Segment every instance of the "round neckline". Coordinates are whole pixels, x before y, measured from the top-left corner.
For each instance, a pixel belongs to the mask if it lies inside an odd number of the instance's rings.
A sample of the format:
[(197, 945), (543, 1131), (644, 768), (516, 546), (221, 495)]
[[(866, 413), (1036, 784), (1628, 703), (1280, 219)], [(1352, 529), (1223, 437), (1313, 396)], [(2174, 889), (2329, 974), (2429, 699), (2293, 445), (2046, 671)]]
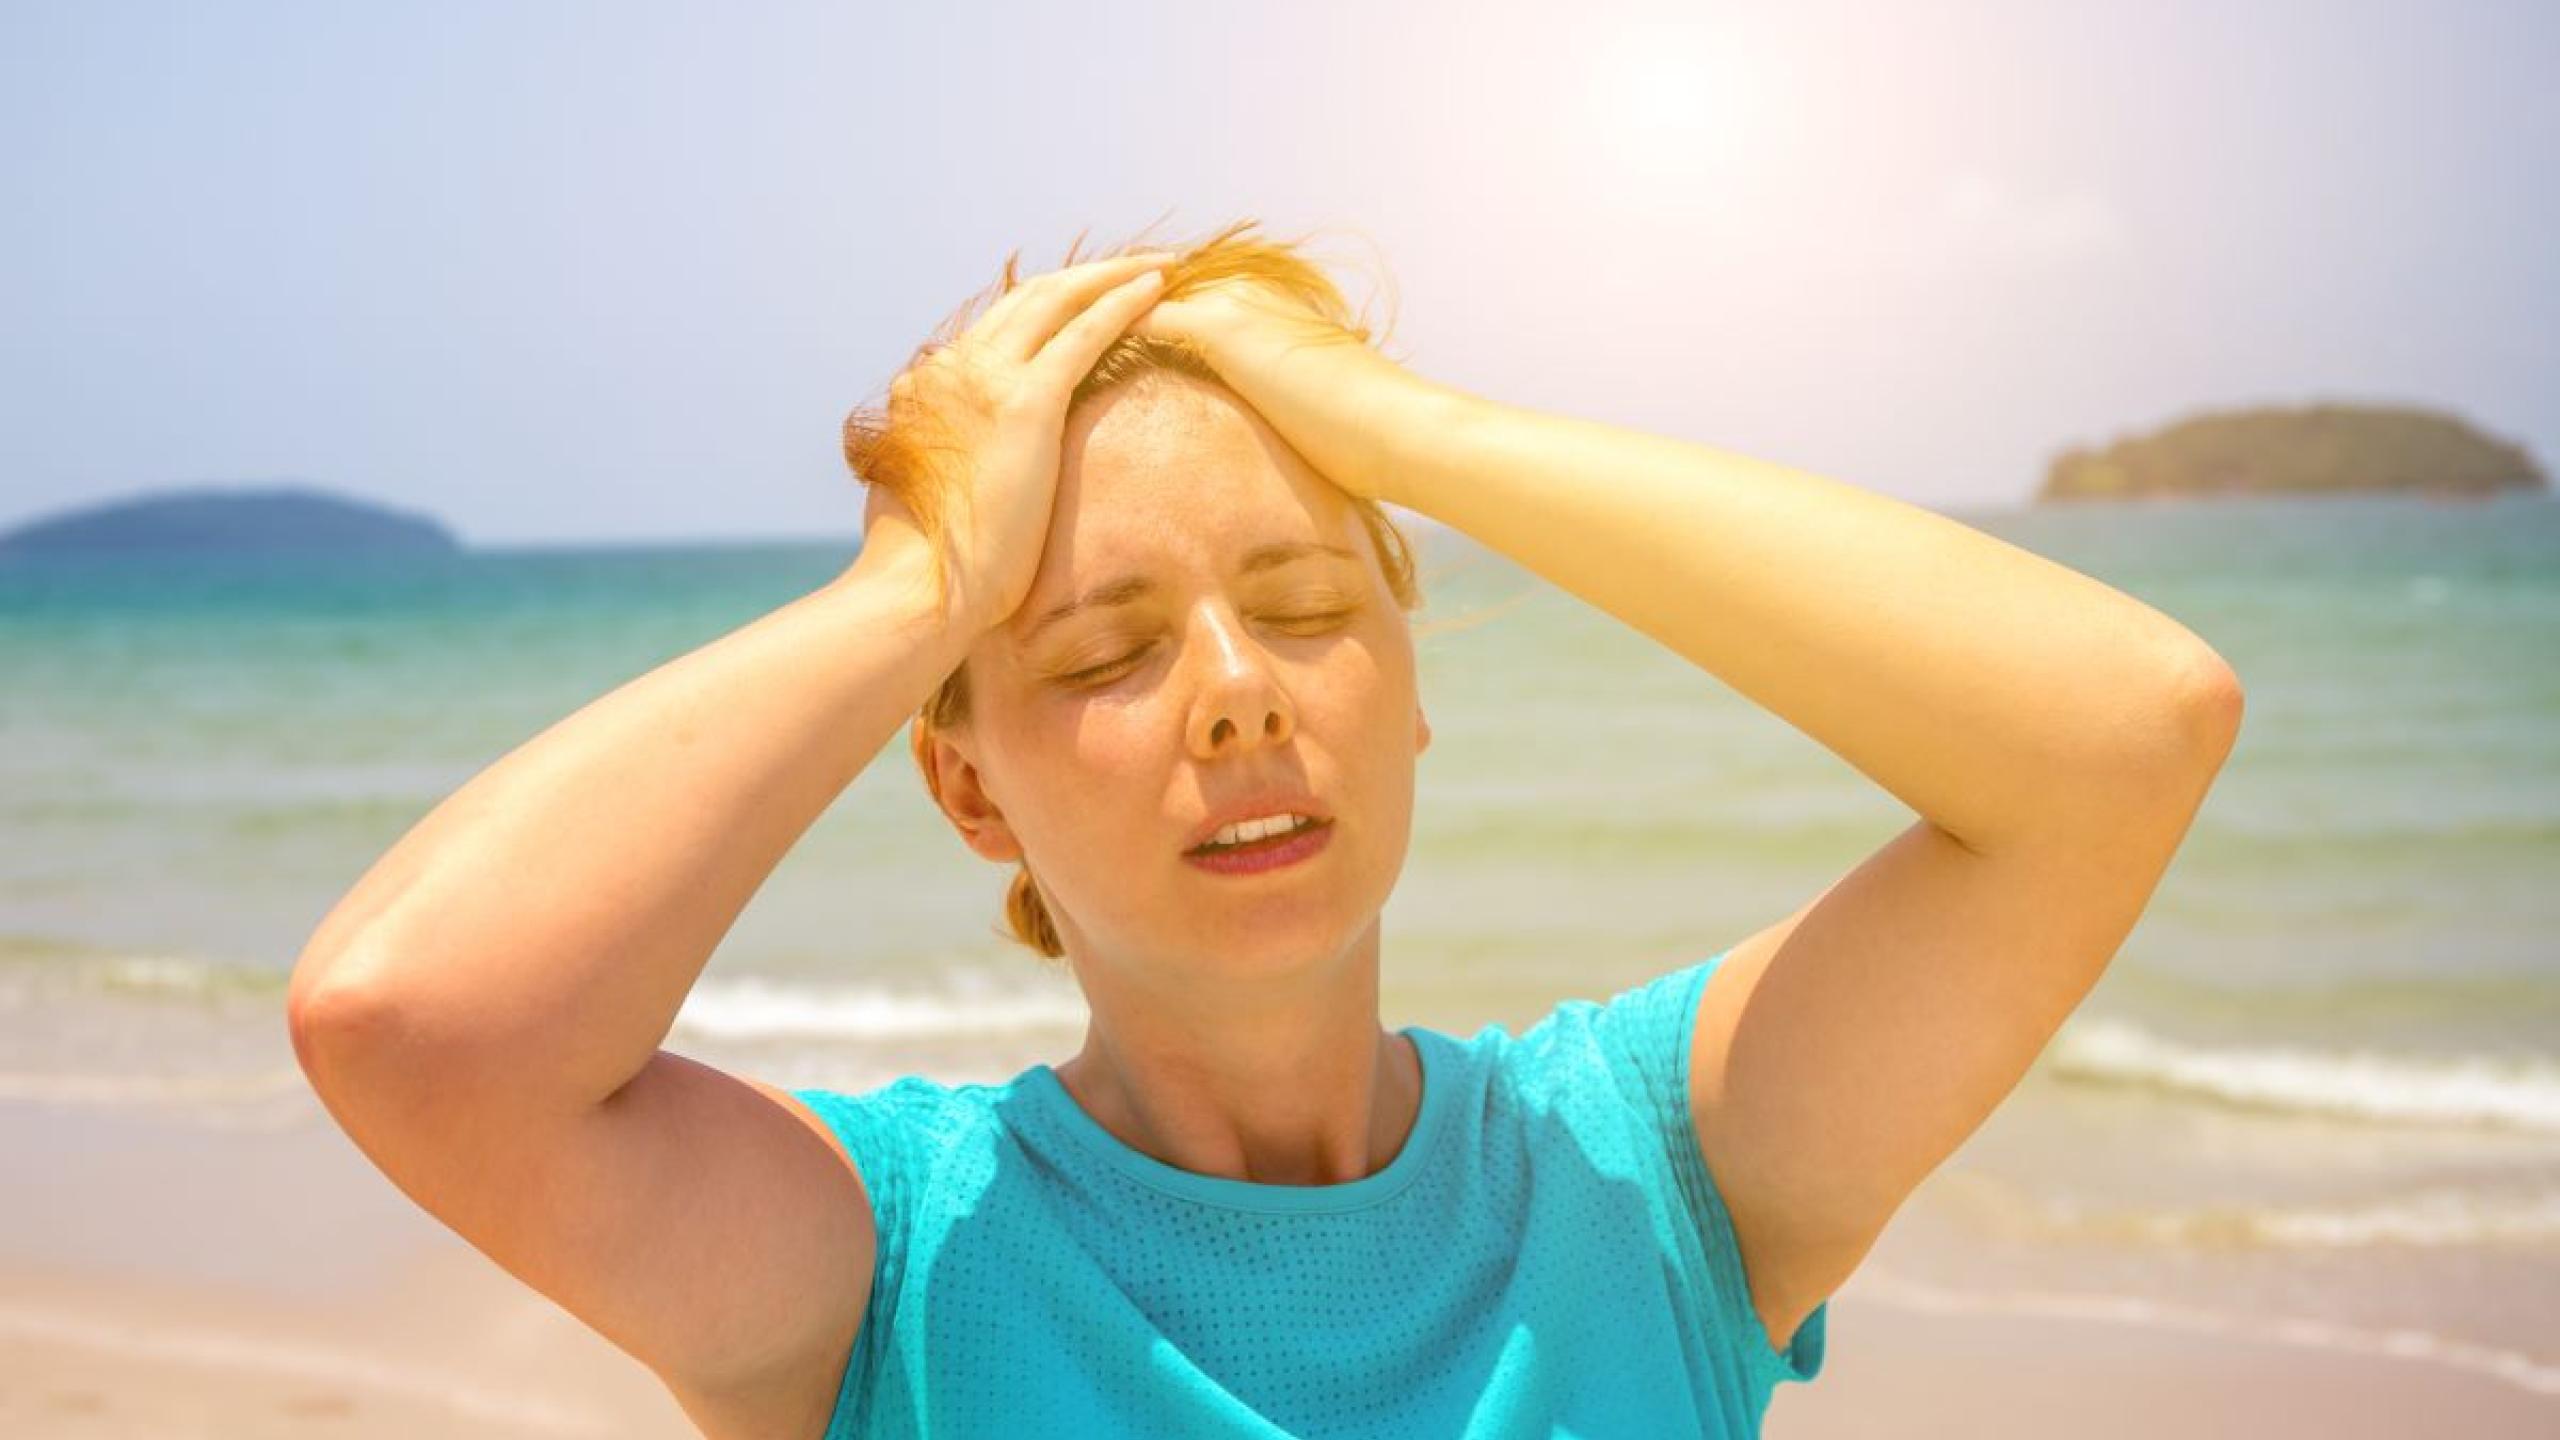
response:
[(1436, 1139), (1448, 1100), (1442, 1058), (1435, 1054), (1432, 1033), (1415, 1025), (1399, 1029), (1414, 1045), (1421, 1085), (1416, 1117), (1400, 1149), (1387, 1165), (1368, 1175), (1345, 1182), (1317, 1185), (1272, 1184), (1190, 1172), (1137, 1150), (1112, 1133), (1082, 1107), (1049, 1064), (1041, 1063), (1024, 1074), (1062, 1128), (1129, 1177), (1160, 1191), (1197, 1202), (1248, 1211), (1295, 1214), (1340, 1212), (1374, 1206), (1401, 1191), (1420, 1171)]

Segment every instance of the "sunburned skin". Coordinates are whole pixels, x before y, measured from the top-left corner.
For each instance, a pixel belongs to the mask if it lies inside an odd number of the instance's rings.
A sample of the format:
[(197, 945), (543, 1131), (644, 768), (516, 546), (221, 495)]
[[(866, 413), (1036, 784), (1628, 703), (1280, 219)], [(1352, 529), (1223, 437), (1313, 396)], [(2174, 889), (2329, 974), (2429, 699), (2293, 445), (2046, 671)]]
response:
[[(1200, 1174), (1318, 1184), (1367, 1173), (1384, 1134), (1400, 1140), (1414, 1100), (1395, 1076), (1378, 1010), (1378, 920), (1406, 857), (1417, 758), (1429, 744), (1408, 624), (1346, 494), (1311, 469), (1224, 388), (1188, 376), (1159, 373), (1070, 415), (1047, 549), (1015, 624), (992, 628), (969, 654), (972, 719), (936, 744), (943, 807), (974, 851), (992, 861), (1028, 860), (1094, 1017), (1083, 1050), (1055, 1068), (1130, 1147)], [(1217, 855), (1186, 854), (1184, 839), (1221, 808), (1269, 791), (1308, 794), (1326, 821), (1311, 833)], [(1127, 581), (1108, 602), (1041, 625), (1060, 604)], [(1302, 541), (1291, 557), (1248, 567), (1247, 556)]]

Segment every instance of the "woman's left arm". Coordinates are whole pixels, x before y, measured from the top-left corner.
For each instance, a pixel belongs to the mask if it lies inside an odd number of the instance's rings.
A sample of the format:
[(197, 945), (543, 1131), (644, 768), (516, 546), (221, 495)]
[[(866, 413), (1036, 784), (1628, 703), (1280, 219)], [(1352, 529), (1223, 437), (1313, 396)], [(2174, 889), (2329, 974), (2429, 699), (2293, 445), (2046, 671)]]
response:
[(1846, 1281), (1906, 1199), (2009, 1095), (2114, 957), (2144, 910), (2236, 738), (2244, 700), (2234, 672), (2206, 643), (2169, 617), (2106, 584), (1932, 512), (1803, 471), (1690, 443), (1453, 394), (1413, 411), (1434, 417), (1380, 467), (1381, 496), (1447, 522), (1656, 639), (1833, 750), (1924, 817), (1802, 906), (1730, 948), (1702, 995), (1689, 1047), (1690, 1121), (1732, 1218), (1753, 1306), (1781, 1352), (1814, 1307)]
[(1392, 501), (1451, 525), (1660, 642), (1820, 742), (1970, 850), (1983, 852), (2076, 826), (2117, 824), (2125, 804), (2175, 805), (2165, 778), (2210, 775), (2236, 735), (2241, 693), (2232, 671), (2206, 643), (2170, 617), (2101, 582), (1936, 513), (1812, 473), (1689, 442), (1492, 401), (1431, 381), (1255, 292), (1234, 289), (1158, 303), (1133, 329), (1188, 341), (1313, 467), (1353, 494)]
[(2170, 617), (2097, 580), (1936, 513), (1813, 473), (1680, 440), (1443, 391), (1435, 412), (1379, 471), (1380, 496), (1449, 524), (1655, 639), (1833, 751), (1968, 849), (1978, 853), (2124, 823), (2127, 809), (2191, 805), (2234, 739), (2242, 701), (2234, 673), (2206, 643)]
[(1662, 643), (1831, 749), (1923, 817), (1795, 911), (1729, 948), (1701, 999), (1690, 1051), (1690, 1116), (1740, 1241), (1755, 1308), (1779, 1342), (1848, 1275), (1901, 1203), (2008, 1095), (2130, 934), (2235, 740), (2244, 704), (2235, 673), (2204, 641), (2166, 615), (2101, 582), (1935, 513), (1817, 475), (1679, 440), (1494, 402), (1422, 379), (1361, 344), (1320, 344), (1204, 307), (1194, 324), (1220, 374), (1314, 466), (1353, 493), (1392, 501), (1446, 522)]

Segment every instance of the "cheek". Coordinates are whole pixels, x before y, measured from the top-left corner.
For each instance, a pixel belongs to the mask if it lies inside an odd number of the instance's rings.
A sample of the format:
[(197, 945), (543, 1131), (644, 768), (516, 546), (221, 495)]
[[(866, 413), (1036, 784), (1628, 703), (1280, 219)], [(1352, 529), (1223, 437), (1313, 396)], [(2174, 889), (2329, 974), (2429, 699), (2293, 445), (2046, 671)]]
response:
[(1044, 778), (1039, 803), (1052, 843), (1072, 852), (1050, 863), (1084, 866), (1091, 859), (1108, 864), (1121, 848), (1164, 824), (1159, 801), (1179, 751), (1179, 736), (1159, 706), (1088, 704), (1058, 709), (1046, 730), (1031, 741), (1024, 756)]
[(1133, 701), (1107, 699), (1061, 708), (1048, 742), (1053, 761), (1082, 777), (1117, 777), (1121, 790), (1126, 791), (1143, 773), (1140, 767), (1178, 741), (1178, 719), (1159, 696)]
[(1393, 732), (1399, 724), (1409, 726), (1414, 684), (1408, 660), (1376, 645), (1344, 645), (1328, 658), (1320, 687), (1307, 696), (1301, 711), (1317, 710), (1332, 733), (1343, 735), (1382, 736)]

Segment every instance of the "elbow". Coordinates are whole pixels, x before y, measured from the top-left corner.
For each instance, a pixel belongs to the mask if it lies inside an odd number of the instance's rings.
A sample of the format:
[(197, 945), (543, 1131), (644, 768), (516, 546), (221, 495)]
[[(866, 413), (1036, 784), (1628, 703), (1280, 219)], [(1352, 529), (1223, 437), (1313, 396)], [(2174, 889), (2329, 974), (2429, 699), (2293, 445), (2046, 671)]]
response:
[(338, 949), (324, 950), (316, 944), (305, 948), (290, 973), (284, 1007), (289, 1032), (300, 1054), (308, 1042), (325, 1032), (348, 1028), (354, 1016), (371, 1007), (377, 987), (358, 983), (368, 960)]
[(2117, 815), (2124, 808), (2170, 808), (2189, 814), (2227, 762), (2241, 725), (2246, 698), (2235, 671), (2216, 653), (2198, 641), (2165, 662), (2163, 674), (2149, 685), (2151, 697), (2130, 711), (2125, 731), (2113, 740), (2098, 767), (2110, 779), (2104, 813)]
[(2235, 671), (2216, 651), (2202, 645), (2180, 662), (2172, 688), (2172, 704), (2179, 721), (2181, 758), (2191, 764), (2199, 764), (2208, 772), (2219, 771), (2236, 743), (2245, 711), (2245, 692)]
[[(2244, 709), (2244, 693), (2234, 670), (2201, 642), (2167, 662), (2166, 673), (2141, 683), (2147, 698), (2127, 704), (2117, 730), (2063, 779), (2023, 781), (2018, 813), (2029, 843), (2043, 844), (2060, 835), (2073, 845), (2085, 845), (2091, 836), (2104, 836), (2111, 845), (2139, 844), (2136, 854), (2162, 856), (2174, 850), (2206, 800), (2235, 743)], [(1960, 842), (1978, 853), (2010, 842), (1996, 835), (1991, 840), (1969, 836)]]
[(323, 958), (307, 950), (291, 970), (285, 1001), (285, 1013), (290, 1033), (299, 1041), (306, 1031), (316, 1029), (324, 1012), (342, 1009), (344, 986)]
[(350, 1057), (363, 1048), (351, 1039), (376, 1023), (366, 1017), (378, 1014), (379, 1000), (370, 992), (306, 965), (298, 966), (290, 984), (285, 1009), (288, 1036), (298, 1065), (316, 1093), (322, 1093), (346, 1075)]
[(316, 1093), (326, 1094), (333, 1085), (359, 1084), (369, 1088), (406, 1073), (442, 1072), (456, 1052), (447, 1027), (435, 1026), (406, 996), (411, 988), (385, 978), (397, 972), (379, 952), (368, 949), (325, 955), (307, 952), (291, 975), (284, 1009), (288, 1034), (297, 1062)]

